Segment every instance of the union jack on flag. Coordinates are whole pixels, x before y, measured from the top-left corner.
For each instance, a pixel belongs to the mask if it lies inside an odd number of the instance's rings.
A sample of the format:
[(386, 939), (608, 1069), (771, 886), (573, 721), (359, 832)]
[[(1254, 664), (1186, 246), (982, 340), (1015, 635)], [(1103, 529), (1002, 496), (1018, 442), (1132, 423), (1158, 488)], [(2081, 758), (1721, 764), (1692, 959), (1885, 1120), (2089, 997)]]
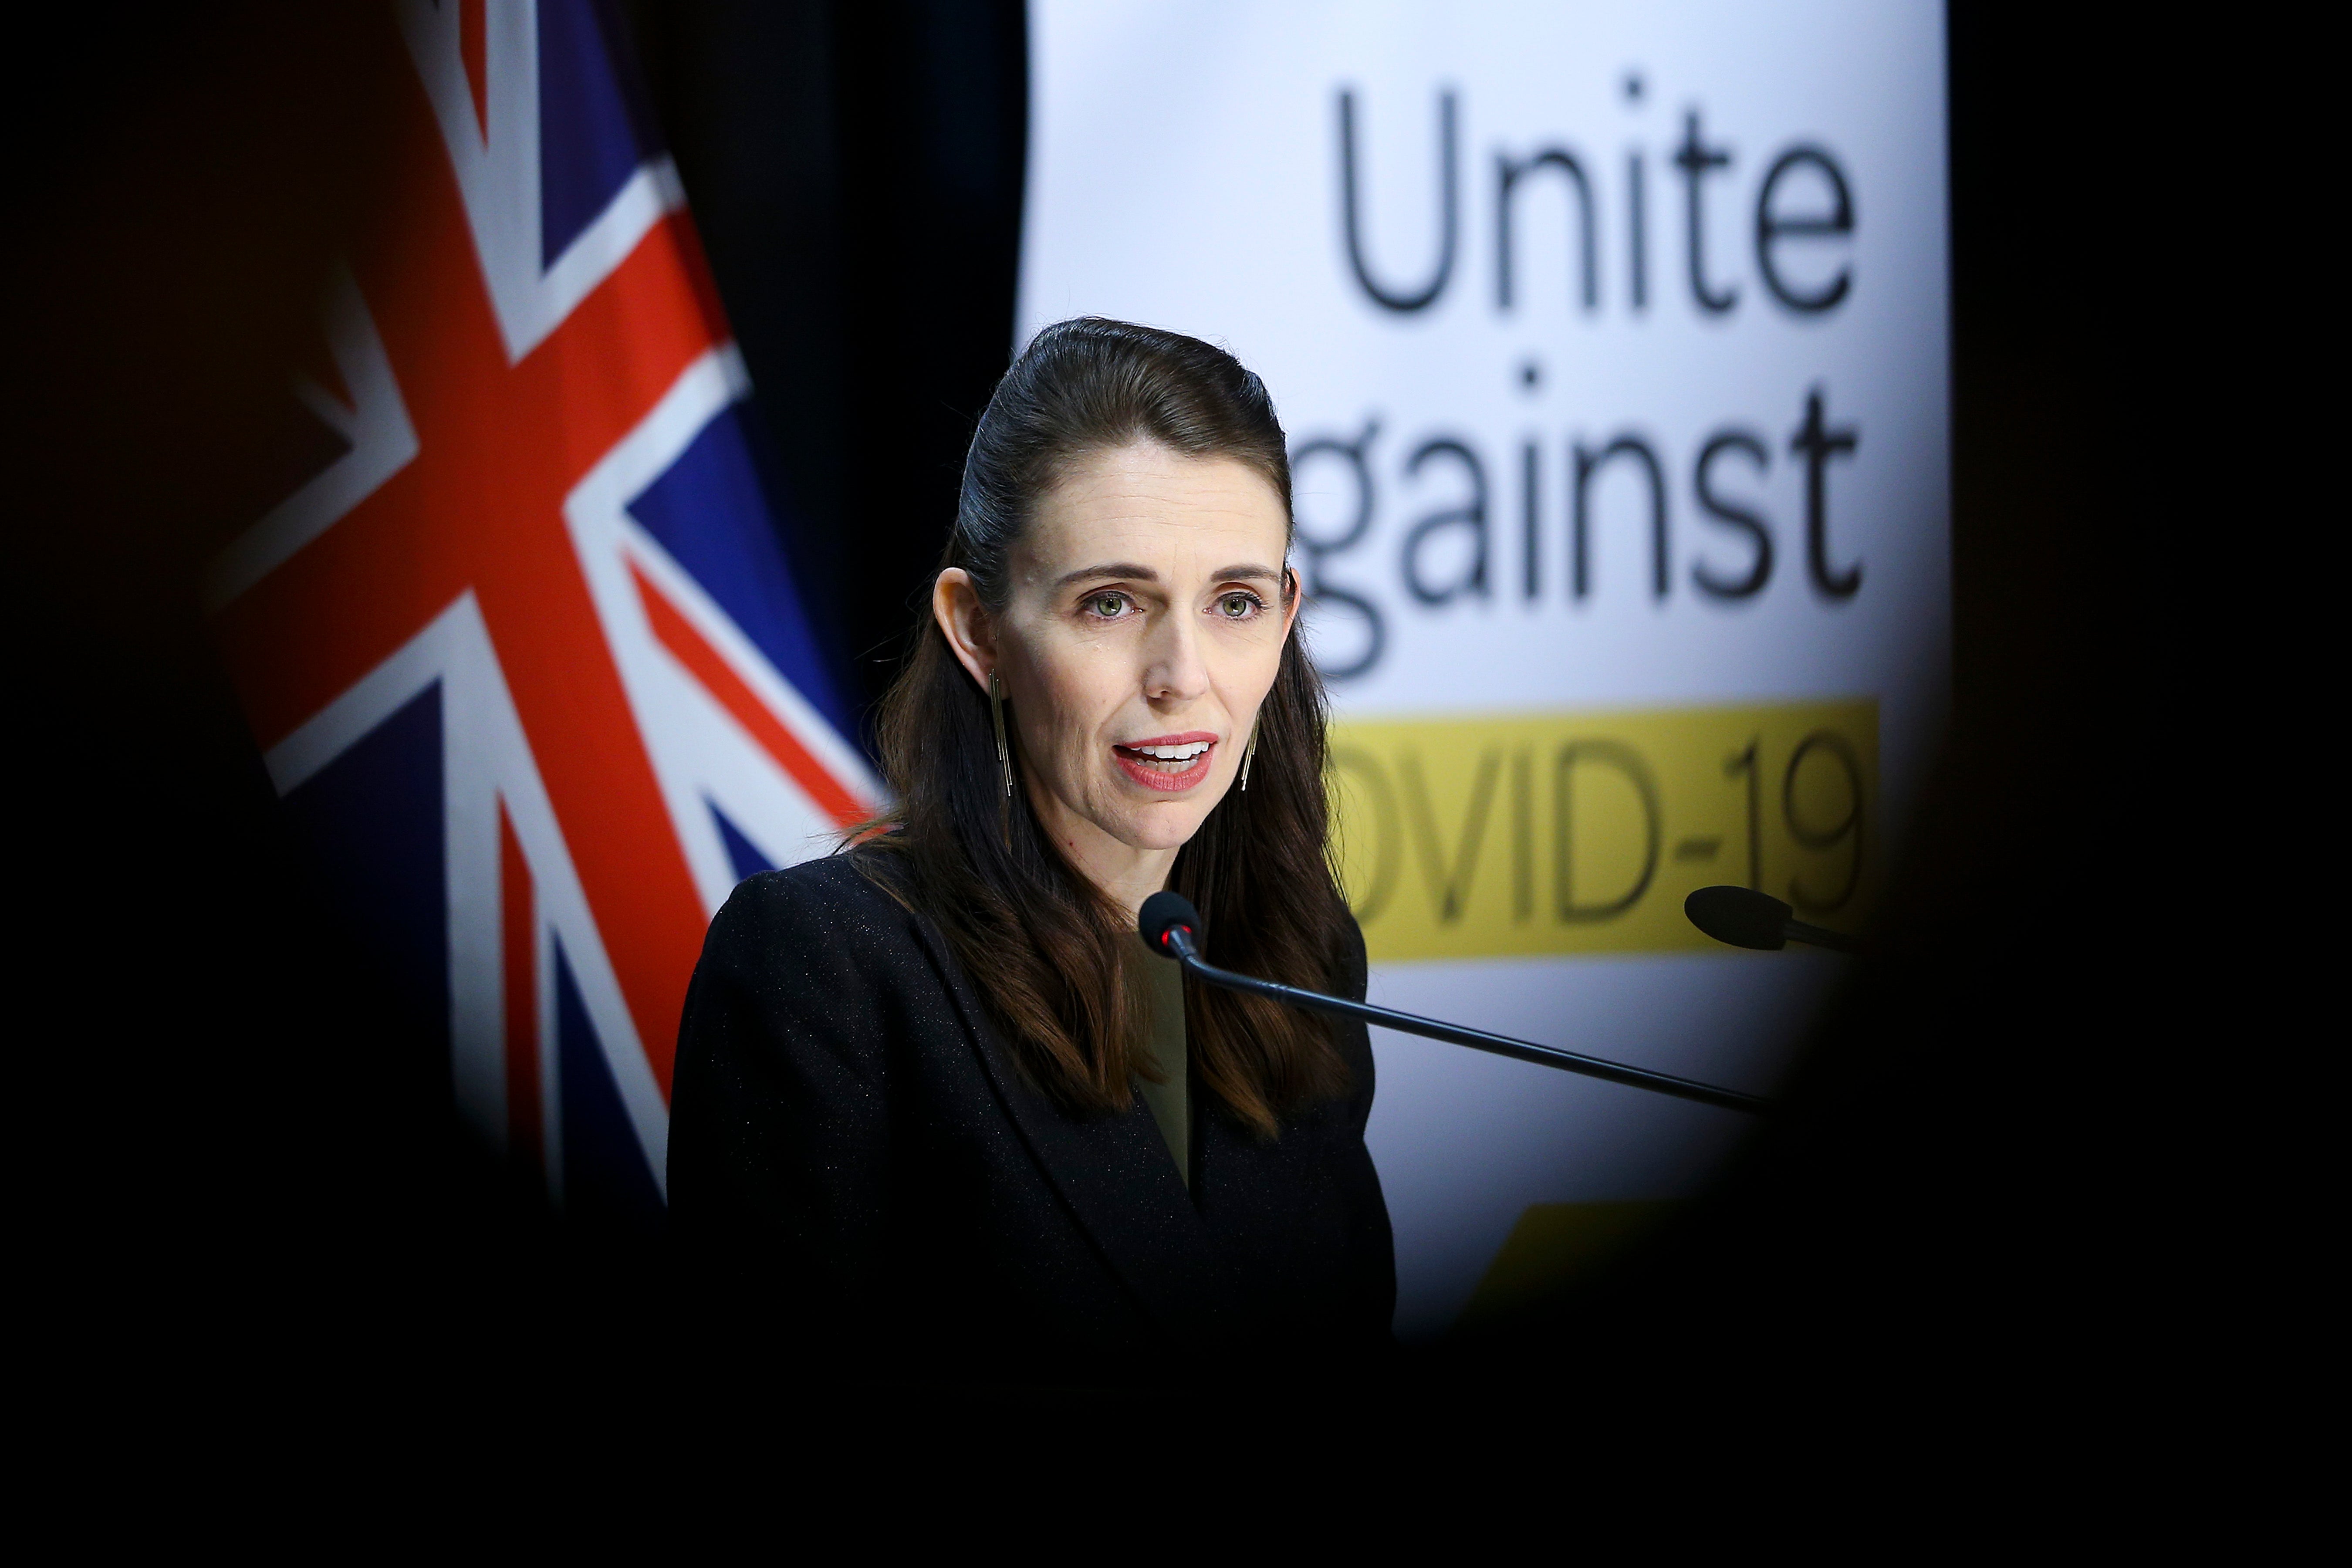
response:
[(651, 1210), (662, 1202), (671, 1063), (684, 994), (709, 920), (742, 875), (816, 854), (879, 797), (805, 621), (745, 434), (747, 384), (683, 205), (606, 14), (591, 0), (401, 0), (396, 16), (414, 79), (395, 132), (397, 176), (330, 291), (320, 362), (294, 383), (333, 454), (223, 554), (209, 585), (218, 639), (278, 791), (388, 973), (446, 1042), (455, 1110), (483, 1138), (538, 1169), (552, 1200), (576, 1212)]

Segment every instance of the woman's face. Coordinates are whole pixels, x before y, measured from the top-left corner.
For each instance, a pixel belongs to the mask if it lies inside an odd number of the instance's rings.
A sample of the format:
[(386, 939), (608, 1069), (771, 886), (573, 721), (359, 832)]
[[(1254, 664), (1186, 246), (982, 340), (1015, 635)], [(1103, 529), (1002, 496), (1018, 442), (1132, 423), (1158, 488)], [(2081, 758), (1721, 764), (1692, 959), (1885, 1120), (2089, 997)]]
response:
[(1271, 687), (1298, 602), (1286, 588), (1286, 516), (1276, 491), (1254, 470), (1234, 458), (1181, 457), (1154, 443), (1139, 443), (1084, 458), (1046, 499), (1010, 556), (1011, 598), (1001, 616), (986, 615), (961, 570), (943, 574), (934, 600), (940, 622), (967, 668), (984, 689), (992, 668), (1003, 682), (1022, 769), (1040, 819), (1081, 867), (1114, 872), (1122, 848), (1163, 862), (1188, 839), (1236, 780), (1259, 707)]

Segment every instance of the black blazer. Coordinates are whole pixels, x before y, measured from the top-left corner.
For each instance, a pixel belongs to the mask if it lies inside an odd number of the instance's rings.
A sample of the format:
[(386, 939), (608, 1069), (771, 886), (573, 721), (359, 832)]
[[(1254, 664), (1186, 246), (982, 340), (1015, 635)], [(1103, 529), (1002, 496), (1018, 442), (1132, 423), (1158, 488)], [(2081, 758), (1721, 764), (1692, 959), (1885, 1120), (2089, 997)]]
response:
[[(1363, 1134), (1373, 1095), (1373, 1059), (1360, 1023), (1336, 1031), (1352, 1081), (1347, 1095), (1287, 1120), (1276, 1141), (1262, 1142), (1193, 1082), (1193, 1184), (1188, 1193), (1147, 1105), (1092, 1118), (1069, 1115), (1024, 1079), (942, 936), (872, 883), (852, 860), (886, 858), (856, 852), (755, 877), (740, 885), (712, 925), (686, 1003), (674, 1087), (668, 1165), (673, 1224), (764, 1338), (780, 1329), (811, 1347), (856, 1352), (861, 1374), (1065, 1384), (1148, 1381), (1237, 1359), (1291, 1373), (1342, 1370), (1388, 1347), (1395, 1287), (1390, 1222)], [(1335, 982), (1348, 996), (1364, 994), (1362, 937), (1353, 929)]]

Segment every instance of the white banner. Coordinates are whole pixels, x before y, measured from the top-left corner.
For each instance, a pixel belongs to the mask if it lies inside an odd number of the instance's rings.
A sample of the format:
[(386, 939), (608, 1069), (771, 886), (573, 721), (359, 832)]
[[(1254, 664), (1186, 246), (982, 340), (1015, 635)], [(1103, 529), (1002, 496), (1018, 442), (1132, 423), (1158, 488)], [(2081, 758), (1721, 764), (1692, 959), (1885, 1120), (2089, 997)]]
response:
[[(1948, 658), (1948, 353), (1942, 11), (1933, 4), (1800, 0), (1768, 5), (1152, 4), (1037, 0), (1032, 14), (1032, 136), (1021, 299), (1022, 334), (1077, 313), (1147, 321), (1224, 343), (1267, 381), (1291, 436), (1313, 639), (1335, 691), (1349, 889), (1373, 951), (1375, 1001), (1763, 1092), (1841, 971), (1834, 959), (1711, 947), (1682, 921), (1682, 896), (1711, 881), (1756, 884), (1829, 926), (1863, 921), (1939, 731)], [(1381, 1081), (1370, 1135), (1397, 1228), (1401, 1334), (1421, 1336), (1577, 1268), (1702, 1181), (1746, 1129), (1737, 1115), (1375, 1030)]]

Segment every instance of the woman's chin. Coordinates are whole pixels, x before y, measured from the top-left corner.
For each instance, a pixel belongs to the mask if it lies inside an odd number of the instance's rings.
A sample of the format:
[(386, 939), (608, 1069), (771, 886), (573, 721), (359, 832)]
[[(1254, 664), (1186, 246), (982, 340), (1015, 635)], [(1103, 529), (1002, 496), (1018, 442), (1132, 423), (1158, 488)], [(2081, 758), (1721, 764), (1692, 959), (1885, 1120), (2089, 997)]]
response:
[(1216, 797), (1213, 790), (1203, 787), (1181, 797), (1123, 801), (1118, 824), (1111, 835), (1130, 848), (1140, 851), (1163, 851), (1181, 848), (1193, 837)]

